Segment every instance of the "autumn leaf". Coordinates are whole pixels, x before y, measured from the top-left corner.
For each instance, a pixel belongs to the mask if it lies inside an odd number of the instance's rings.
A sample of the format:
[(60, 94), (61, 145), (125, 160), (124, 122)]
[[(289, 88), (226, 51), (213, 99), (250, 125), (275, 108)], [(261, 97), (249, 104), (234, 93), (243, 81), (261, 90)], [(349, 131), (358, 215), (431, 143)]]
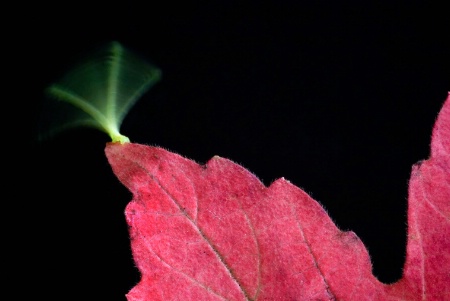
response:
[(442, 109), (433, 130), (430, 159), (413, 166), (409, 187), (407, 255), (402, 279), (391, 285), (382, 284), (373, 276), (370, 258), (367, 250), (355, 233), (342, 231), (337, 228), (322, 206), (301, 189), (282, 178), (265, 187), (255, 175), (230, 160), (215, 156), (203, 166), (162, 148), (129, 143), (108, 143), (105, 151), (114, 172), (120, 180), (133, 194), (133, 199), (126, 208), (126, 218), (128, 222), (134, 259), (142, 275), (141, 281), (126, 295), (129, 301), (146, 300), (389, 300), (450, 300), (450, 100), (449, 96)]
[(215, 156), (203, 166), (161, 148), (129, 143), (129, 139), (118, 131), (127, 112), (139, 97), (161, 77), (159, 69), (141, 59), (116, 42), (112, 42), (72, 70), (46, 90), (59, 110), (60, 105), (66, 108), (62, 111), (46, 110), (56, 117), (44, 133), (52, 134), (68, 127), (81, 125), (95, 127), (109, 134), (113, 142), (106, 145), (106, 155), (117, 177), (133, 194), (133, 199), (126, 208), (126, 216), (129, 226), (134, 259), (142, 275), (141, 280), (127, 295), (129, 301), (165, 300), (403, 300), (449, 300), (450, 266), (450, 96), (445, 103), (433, 129), (430, 158), (414, 166), (409, 184), (408, 217), (408, 237), (405, 263), (402, 278), (391, 286), (381, 283), (373, 276), (370, 258), (367, 250), (355, 233), (342, 231), (336, 227), (322, 206), (302, 190), (283, 178), (266, 187), (249, 171), (227, 159)]

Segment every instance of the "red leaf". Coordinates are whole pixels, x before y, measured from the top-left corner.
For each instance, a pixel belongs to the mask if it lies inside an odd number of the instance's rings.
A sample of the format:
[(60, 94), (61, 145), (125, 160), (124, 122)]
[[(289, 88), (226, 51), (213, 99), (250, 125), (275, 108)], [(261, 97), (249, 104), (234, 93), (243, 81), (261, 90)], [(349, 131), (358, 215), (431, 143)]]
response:
[(142, 274), (142, 280), (126, 295), (129, 301), (146, 300), (389, 300), (450, 300), (450, 213), (450, 96), (440, 114), (433, 131), (431, 158), (413, 167), (409, 188), (408, 231), (407, 256), (402, 280), (392, 285), (385, 285), (374, 278), (368, 252), (359, 238), (352, 232), (342, 232), (334, 224), (321, 205), (300, 189), (283, 178), (266, 187), (249, 171), (227, 159), (215, 156), (204, 166), (160, 148), (134, 144), (108, 143), (106, 153), (117, 178), (133, 192), (133, 199), (126, 208), (126, 217), (129, 225), (133, 254), (137, 265)]

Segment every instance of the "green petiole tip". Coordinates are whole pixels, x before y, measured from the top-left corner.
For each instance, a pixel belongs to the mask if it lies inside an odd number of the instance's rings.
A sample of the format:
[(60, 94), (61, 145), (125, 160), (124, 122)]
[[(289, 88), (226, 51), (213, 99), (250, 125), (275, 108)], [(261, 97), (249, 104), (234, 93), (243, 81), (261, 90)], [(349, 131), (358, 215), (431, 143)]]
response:
[(97, 128), (109, 135), (113, 142), (126, 143), (130, 141), (128, 137), (121, 134), (119, 130), (124, 118), (139, 97), (158, 81), (161, 76), (160, 70), (127, 50), (117, 42), (112, 42), (93, 56), (87, 59), (68, 72), (61, 80), (47, 88), (47, 94), (61, 106), (55, 110), (51, 111), (50, 121), (47, 129), (43, 131), (47, 136), (61, 131), (66, 128), (78, 126), (88, 126)]

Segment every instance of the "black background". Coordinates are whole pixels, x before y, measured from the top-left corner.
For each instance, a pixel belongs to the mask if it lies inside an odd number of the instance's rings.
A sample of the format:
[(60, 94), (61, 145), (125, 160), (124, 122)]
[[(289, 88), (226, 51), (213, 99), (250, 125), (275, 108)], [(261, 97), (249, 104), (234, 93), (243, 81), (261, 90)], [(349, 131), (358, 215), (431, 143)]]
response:
[(9, 45), (20, 58), (16, 80), (24, 88), (17, 93), (17, 102), (31, 124), (20, 137), (27, 136), (26, 177), (19, 179), (24, 191), (16, 191), (16, 197), (24, 207), (22, 224), (29, 225), (26, 240), (38, 239), (25, 252), (29, 267), (22, 273), (40, 284), (36, 294), (56, 299), (68, 295), (86, 300), (125, 300), (124, 294), (139, 280), (139, 274), (133, 263), (123, 211), (132, 196), (115, 178), (103, 153), (107, 135), (92, 129), (79, 129), (66, 132), (44, 143), (35, 143), (32, 137), (40, 106), (44, 98), (43, 90), (93, 49), (115, 40), (159, 66), (163, 75), (161, 82), (142, 97), (123, 122), (122, 132), (134, 142), (161, 146), (203, 164), (215, 154), (231, 159), (252, 171), (267, 185), (283, 176), (309, 193), (324, 206), (340, 229), (355, 231), (370, 251), (376, 277), (389, 284), (400, 278), (405, 253), (406, 231), (407, 185), (412, 164), (428, 157), (431, 129), (450, 88), (450, 32), (445, 9), (425, 1), (376, 4), (352, 2), (275, 1), (244, 4), (239, 1), (202, 1), (193, 3), (124, 1), (120, 3), (70, 2), (51, 5), (41, 3), (17, 15), (16, 25), (27, 22), (23, 32), (15, 34), (16, 42)]

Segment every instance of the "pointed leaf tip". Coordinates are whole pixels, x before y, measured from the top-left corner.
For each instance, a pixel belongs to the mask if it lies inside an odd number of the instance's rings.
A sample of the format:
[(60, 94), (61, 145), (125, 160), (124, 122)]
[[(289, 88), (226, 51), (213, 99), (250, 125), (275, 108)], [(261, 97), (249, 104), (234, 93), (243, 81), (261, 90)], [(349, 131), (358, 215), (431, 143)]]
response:
[(444, 103), (433, 128), (431, 148), (431, 153), (432, 158), (441, 158), (450, 168), (450, 91), (448, 96)]

